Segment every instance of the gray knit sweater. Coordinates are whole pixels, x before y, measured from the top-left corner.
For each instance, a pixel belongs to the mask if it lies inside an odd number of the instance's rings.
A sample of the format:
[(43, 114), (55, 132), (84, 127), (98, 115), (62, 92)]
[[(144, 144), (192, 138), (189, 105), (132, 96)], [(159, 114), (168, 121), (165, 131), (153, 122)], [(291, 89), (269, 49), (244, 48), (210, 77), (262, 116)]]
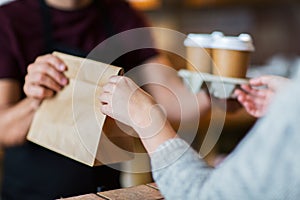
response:
[(300, 199), (300, 79), (298, 78), (289, 85), (289, 89), (278, 94), (277, 98), (271, 106), (268, 113), (264, 118), (260, 119), (253, 129), (248, 134), (231, 155), (218, 167), (213, 169), (207, 166), (197, 153), (192, 150), (187, 143), (180, 139), (173, 139), (166, 142), (159, 147), (155, 153), (151, 156), (151, 160), (154, 178), (162, 193), (166, 198), (171, 200), (180, 199), (196, 200), (197, 199), (213, 199), (211, 200), (222, 199), (238, 200), (257, 199)]

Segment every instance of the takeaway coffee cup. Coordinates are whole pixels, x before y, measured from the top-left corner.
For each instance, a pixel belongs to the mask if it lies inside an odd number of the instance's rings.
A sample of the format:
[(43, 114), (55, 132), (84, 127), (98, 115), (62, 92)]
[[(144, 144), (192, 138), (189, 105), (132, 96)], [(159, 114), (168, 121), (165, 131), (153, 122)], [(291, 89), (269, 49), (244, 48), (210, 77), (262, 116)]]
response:
[(187, 38), (185, 39), (184, 44), (186, 46), (187, 60), (187, 69), (193, 71), (197, 71), (207, 73), (211, 73), (212, 63), (212, 58), (211, 60), (212, 54), (212, 44), (215, 39), (223, 36), (223, 33), (219, 32), (214, 32), (211, 34), (188, 34)]
[(215, 75), (228, 77), (239, 78), (245, 78), (247, 70), (250, 60), (250, 55), (254, 50), (253, 42), (251, 36), (243, 33), (236, 37), (232, 36), (226, 36), (217, 38), (213, 43), (212, 46), (213, 67), (213, 74)]

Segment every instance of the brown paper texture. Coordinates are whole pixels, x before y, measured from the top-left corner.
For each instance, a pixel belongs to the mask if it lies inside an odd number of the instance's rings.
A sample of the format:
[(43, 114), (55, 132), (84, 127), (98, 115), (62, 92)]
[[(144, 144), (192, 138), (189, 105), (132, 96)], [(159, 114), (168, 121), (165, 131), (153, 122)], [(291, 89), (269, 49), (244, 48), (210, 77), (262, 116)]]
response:
[(53, 98), (44, 100), (35, 115), (27, 137), (28, 140), (58, 153), (90, 166), (114, 163), (128, 160), (133, 158), (132, 154), (133, 142), (132, 138), (121, 130), (118, 125), (114, 120), (103, 115), (100, 110), (100, 102), (98, 99), (99, 95), (102, 91), (102, 87), (108, 80), (110, 76), (120, 74), (121, 68), (116, 67), (99, 62), (64, 54), (55, 51), (53, 54), (63, 60), (68, 67), (68, 69), (65, 73), (69, 80), (69, 84), (61, 91), (56, 94)]

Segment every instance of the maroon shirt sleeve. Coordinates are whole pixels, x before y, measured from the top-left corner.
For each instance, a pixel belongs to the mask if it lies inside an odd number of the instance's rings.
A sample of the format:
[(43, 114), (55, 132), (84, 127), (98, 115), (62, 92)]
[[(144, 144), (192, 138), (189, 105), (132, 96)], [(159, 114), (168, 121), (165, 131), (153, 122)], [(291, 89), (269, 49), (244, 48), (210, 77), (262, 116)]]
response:
[(8, 17), (2, 12), (1, 7), (0, 10), (0, 22), (1, 26), (0, 31), (0, 78), (7, 78), (21, 80), (22, 78), (20, 69), (18, 68), (18, 64), (15, 53), (14, 52), (14, 48), (16, 45), (15, 37), (12, 27), (12, 25)]

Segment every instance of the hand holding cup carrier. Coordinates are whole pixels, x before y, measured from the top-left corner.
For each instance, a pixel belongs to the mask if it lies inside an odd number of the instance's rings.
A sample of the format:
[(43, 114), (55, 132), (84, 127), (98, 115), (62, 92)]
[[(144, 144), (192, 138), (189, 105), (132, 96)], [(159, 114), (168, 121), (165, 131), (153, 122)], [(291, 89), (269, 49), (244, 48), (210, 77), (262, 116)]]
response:
[(243, 33), (238, 36), (225, 36), (220, 32), (214, 32), (211, 34), (189, 34), (184, 43), (187, 50), (187, 70), (182, 70), (178, 74), (184, 78), (185, 82), (189, 84), (194, 92), (198, 91), (205, 80), (212, 95), (219, 98), (227, 98), (232, 97), (233, 91), (237, 85), (249, 83), (247, 79), (245, 79), (248, 66), (250, 62), (250, 56), (254, 49), (253, 41), (250, 35)]

